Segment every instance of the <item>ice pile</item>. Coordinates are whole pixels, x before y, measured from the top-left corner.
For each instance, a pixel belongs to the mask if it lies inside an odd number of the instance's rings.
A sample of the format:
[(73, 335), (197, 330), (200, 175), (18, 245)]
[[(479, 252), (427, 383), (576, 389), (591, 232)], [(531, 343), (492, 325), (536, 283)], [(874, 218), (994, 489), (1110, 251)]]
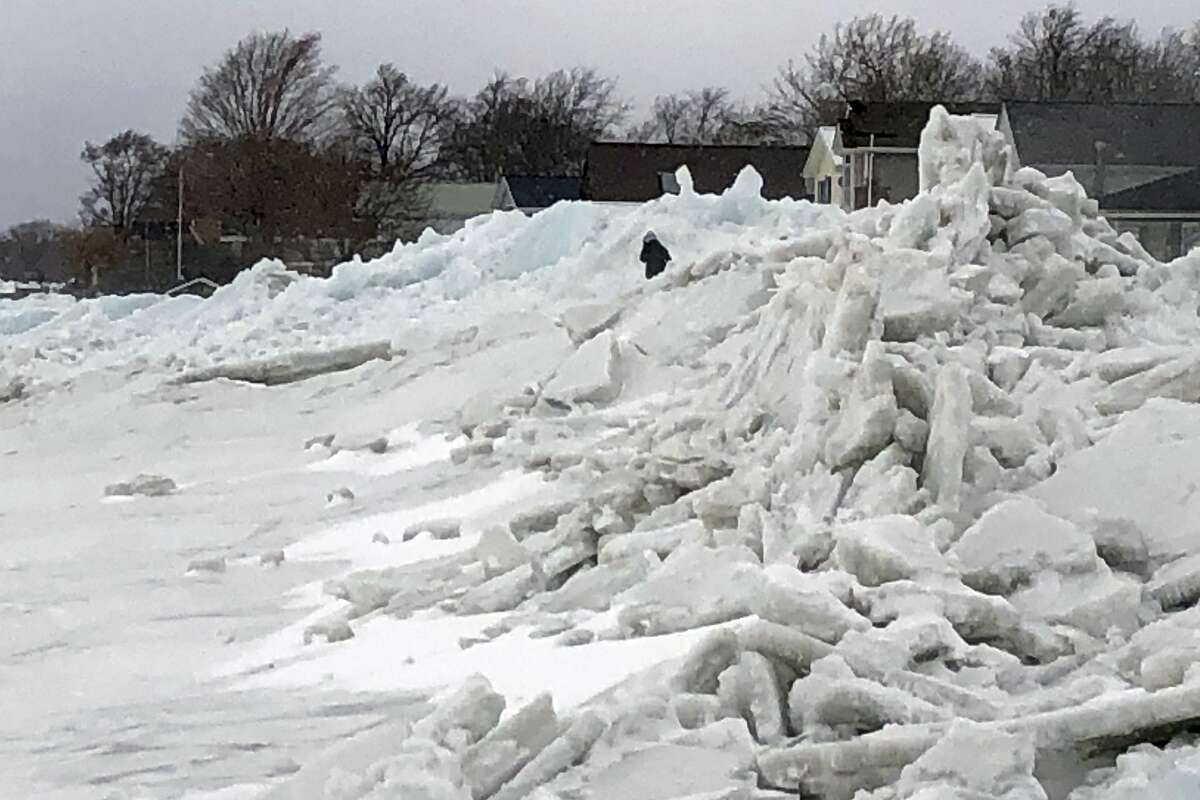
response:
[[(543, 383), (505, 397), (474, 397), (462, 407), (461, 429), (477, 447), (461, 458), (516, 463), (575, 489), (575, 499), (537, 507), (484, 532), (476, 547), (440, 559), (346, 576), (327, 587), (347, 604), (350, 627), (377, 615), (505, 613), (480, 641), (528, 635), (579, 647), (711, 627), (687, 658), (647, 672), (560, 720), (545, 697), (499, 722), (501, 703), (482, 680), (471, 680), (372, 768), (329, 785), (328, 797), (498, 798), (592, 796), (640, 798), (813, 796), (825, 798), (1045, 798), (1034, 766), (1059, 761), (1078, 771), (1125, 753), (1072, 794), (1078, 800), (1122, 799), (1137, 785), (1192, 797), (1200, 788), (1190, 731), (1200, 720), (1200, 613), (1200, 541), (1194, 485), (1182, 476), (1200, 465), (1200, 351), (1195, 349), (1200, 257), (1161, 265), (1107, 223), (1075, 180), (1012, 167), (1003, 139), (976, 123), (935, 109), (920, 143), (922, 193), (910, 202), (793, 228), (787, 236), (742, 234), (680, 260), (644, 294), (561, 306), (560, 321), (576, 348)], [(721, 202), (752, 227), (764, 218), (749, 172)], [(712, 204), (685, 190), (669, 211), (687, 217)], [(647, 395), (647, 380), (672, 375), (673, 394)]]
[(237, 380), (304, 372), (313, 366), (330, 369), (331, 353), (378, 355), (381, 347), (394, 355), (437, 346), (440, 332), (467, 327), (482, 314), (503, 309), (526, 312), (574, 301), (583, 304), (600, 293), (605, 299), (638, 290), (637, 244), (648, 227), (670, 237), (677, 258), (691, 260), (711, 250), (732, 247), (745, 238), (779, 238), (838, 218), (838, 212), (805, 203), (764, 201), (756, 175), (747, 174), (740, 186), (722, 196), (701, 196), (691, 191), (636, 207), (613, 207), (580, 202), (559, 204), (531, 218), (519, 212), (499, 212), (469, 221), (465, 229), (447, 237), (428, 231), (416, 242), (397, 245), (393, 252), (372, 262), (353, 260), (337, 267), (329, 280), (316, 279), (289, 272), (278, 262), (266, 261), (244, 272), (205, 301), (189, 296), (132, 295), (76, 301), (66, 295), (35, 295), (16, 301), (0, 299), (0, 340), (5, 368), (31, 388), (61, 384), (90, 369), (136, 370), (205, 377), (231, 373)]

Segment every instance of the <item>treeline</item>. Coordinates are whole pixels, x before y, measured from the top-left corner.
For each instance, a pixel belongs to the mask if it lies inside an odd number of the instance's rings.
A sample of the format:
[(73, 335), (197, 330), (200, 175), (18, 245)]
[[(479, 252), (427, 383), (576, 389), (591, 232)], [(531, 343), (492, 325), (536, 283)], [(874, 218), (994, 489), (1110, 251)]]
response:
[[(91, 188), (81, 199), (81, 228), (60, 237), (77, 269), (88, 275), (128, 257), (127, 244), (139, 225), (175, 220), (179, 175), (184, 176), (187, 219), (213, 219), (268, 251), (277, 241), (336, 241), (340, 256), (410, 233), (427, 200), (422, 187), (432, 180), (491, 181), (501, 174), (578, 175), (591, 140), (613, 138), (676, 143), (805, 143), (817, 126), (837, 120), (850, 98), (868, 101), (1020, 99), (1106, 101), (1200, 101), (1200, 25), (1146, 37), (1133, 22), (1106, 17), (1089, 22), (1073, 5), (1053, 5), (1025, 17), (1005, 44), (979, 59), (943, 32), (922, 32), (912, 19), (871, 15), (838, 25), (798, 60), (781, 67), (756, 100), (736, 99), (725, 87), (711, 86), (655, 98), (645, 118), (635, 120), (615, 78), (581, 66), (530, 79), (498, 73), (471, 97), (454, 96), (443, 84), (419, 84), (390, 62), (380, 65), (372, 78), (360, 87), (338, 84), (335, 68), (323, 61), (320, 34), (260, 33), (246, 37), (203, 72), (187, 100), (174, 149), (132, 129), (83, 148), (81, 158), (92, 170)], [(48, 236), (45, 223), (26, 223), (0, 240), (0, 252), (31, 253), (30, 241)]]

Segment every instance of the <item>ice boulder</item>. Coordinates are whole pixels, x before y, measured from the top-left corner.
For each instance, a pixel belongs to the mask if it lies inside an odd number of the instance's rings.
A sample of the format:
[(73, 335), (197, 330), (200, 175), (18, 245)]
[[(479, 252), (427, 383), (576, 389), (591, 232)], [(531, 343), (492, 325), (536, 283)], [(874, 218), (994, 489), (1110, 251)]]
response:
[(963, 467), (969, 443), (969, 427), (972, 411), (972, 395), (967, 370), (959, 365), (946, 365), (938, 374), (929, 422), (929, 431), (922, 476), (924, 485), (934, 497), (935, 501), (952, 509), (958, 508), (962, 491)]
[(761, 584), (759, 592), (752, 598), (751, 611), (761, 619), (795, 628), (826, 642), (835, 643), (849, 630), (864, 630), (872, 626), (870, 621), (846, 606), (823, 584), (810, 573), (803, 573), (788, 566), (776, 565), (765, 569), (766, 580)]
[(900, 690), (857, 677), (841, 657), (834, 655), (821, 659), (813, 664), (811, 673), (793, 684), (788, 699), (792, 729), (814, 741), (843, 739), (881, 729), (888, 724), (908, 724), (938, 722), (951, 718), (951, 713)]
[(1169, 745), (1162, 749), (1151, 744), (1140, 744), (1117, 756), (1115, 767), (1098, 770), (1090, 775), (1087, 784), (1076, 789), (1070, 796), (1070, 800), (1186, 800), (1200, 796), (1200, 748), (1193, 744)]
[(852, 574), (864, 585), (877, 586), (888, 582), (909, 579), (922, 579), (950, 574), (950, 569), (934, 544), (933, 536), (927, 528), (911, 516), (893, 515), (841, 525), (834, 530), (835, 545), (832, 557), (841, 568)]
[(586, 341), (562, 363), (543, 389), (543, 398), (564, 403), (597, 402), (609, 402), (617, 397), (621, 389), (621, 378), (619, 366), (620, 352), (619, 343), (611, 331), (606, 331)]
[(111, 484), (105, 488), (105, 495), (111, 497), (130, 497), (137, 496), (156, 497), (168, 495), (175, 493), (178, 487), (172, 479), (163, 476), (150, 474), (140, 474), (130, 481)]
[(620, 595), (613, 604), (621, 606), (619, 617), (622, 630), (629, 636), (665, 634), (732, 620), (749, 614), (752, 600), (762, 579), (757, 557), (747, 548), (739, 546), (708, 548), (696, 543), (685, 543), (673, 552), (645, 581)]
[(893, 390), (890, 364), (883, 355), (879, 342), (868, 344), (847, 404), (842, 410), (826, 445), (825, 462), (834, 470), (869, 460), (885, 448), (892, 439), (899, 411)]
[(766, 744), (776, 744), (787, 736), (786, 717), (786, 704), (775, 667), (767, 657), (758, 652), (750, 651), (742, 654), (738, 662), (725, 669), (718, 677), (718, 694), (725, 714), (745, 719), (753, 736), (760, 742)]
[(976, 118), (950, 115), (942, 105), (931, 109), (929, 121), (923, 129), (919, 140), (919, 185), (922, 192), (961, 181), (977, 163), (981, 165), (986, 175), (988, 186), (1000, 184), (1006, 176), (1010, 158), (1003, 136), (983, 121)]
[(1095, 637), (1102, 638), (1115, 631), (1126, 635), (1139, 627), (1142, 588), (1138, 579), (1119, 573), (1112, 573), (1106, 565), (1100, 564), (1100, 568), (1091, 572), (1065, 575), (1054, 571), (1039, 572), (1031, 585), (1016, 592), (1011, 598), (1014, 607), (1029, 619), (1040, 619), (1052, 624), (1065, 624), (1073, 626)]
[(454, 692), (437, 704), (432, 712), (413, 727), (414, 736), (432, 741), (442, 746), (458, 751), (476, 743), (497, 726), (506, 704), (503, 696), (493, 690), (489, 681), (479, 674), (470, 677)]
[(563, 312), (560, 318), (560, 322), (571, 340), (577, 346), (612, 326), (621, 315), (623, 307), (615, 303), (590, 303), (570, 307)]
[(462, 768), (472, 799), (479, 800), (489, 798), (555, 739), (559, 732), (559, 721), (553, 707), (551, 696), (547, 693), (541, 695), (501, 722), (479, 741), (466, 750), (462, 758)]
[(949, 552), (962, 571), (963, 582), (972, 588), (992, 594), (1006, 594), (1029, 582), (1036, 573), (1048, 569), (1064, 573), (1083, 572), (1095, 569), (1099, 563), (1094, 542), (1074, 525), (1045, 511), (1030, 498), (1017, 498), (1000, 503), (987, 511), (978, 522), (969, 528)]
[(863, 796), (863, 800), (948, 800), (955, 798), (979, 800), (1046, 800), (1045, 790), (1033, 776), (1035, 757), (1034, 739), (1026, 734), (1008, 733), (998, 729), (966, 721), (956, 721), (937, 743), (901, 772), (900, 780), (891, 786)]

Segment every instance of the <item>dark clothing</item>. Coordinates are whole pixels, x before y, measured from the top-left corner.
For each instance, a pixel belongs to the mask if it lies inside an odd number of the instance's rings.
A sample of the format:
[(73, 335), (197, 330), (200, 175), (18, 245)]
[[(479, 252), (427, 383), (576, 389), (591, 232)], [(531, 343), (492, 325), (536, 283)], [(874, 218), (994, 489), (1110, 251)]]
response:
[(650, 279), (662, 273), (671, 259), (670, 252), (656, 239), (644, 242), (640, 256), (640, 260), (645, 266), (645, 279)]

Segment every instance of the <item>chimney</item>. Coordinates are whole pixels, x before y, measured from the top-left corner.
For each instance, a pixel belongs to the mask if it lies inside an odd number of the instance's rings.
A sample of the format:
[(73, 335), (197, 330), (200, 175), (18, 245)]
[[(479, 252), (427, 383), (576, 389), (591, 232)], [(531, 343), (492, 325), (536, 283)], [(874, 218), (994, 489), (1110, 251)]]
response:
[(1105, 192), (1106, 170), (1106, 165), (1104, 153), (1108, 146), (1106, 142), (1099, 140), (1094, 142), (1094, 147), (1096, 155), (1095, 160), (1095, 172), (1091, 195), (1092, 198), (1100, 202)]

